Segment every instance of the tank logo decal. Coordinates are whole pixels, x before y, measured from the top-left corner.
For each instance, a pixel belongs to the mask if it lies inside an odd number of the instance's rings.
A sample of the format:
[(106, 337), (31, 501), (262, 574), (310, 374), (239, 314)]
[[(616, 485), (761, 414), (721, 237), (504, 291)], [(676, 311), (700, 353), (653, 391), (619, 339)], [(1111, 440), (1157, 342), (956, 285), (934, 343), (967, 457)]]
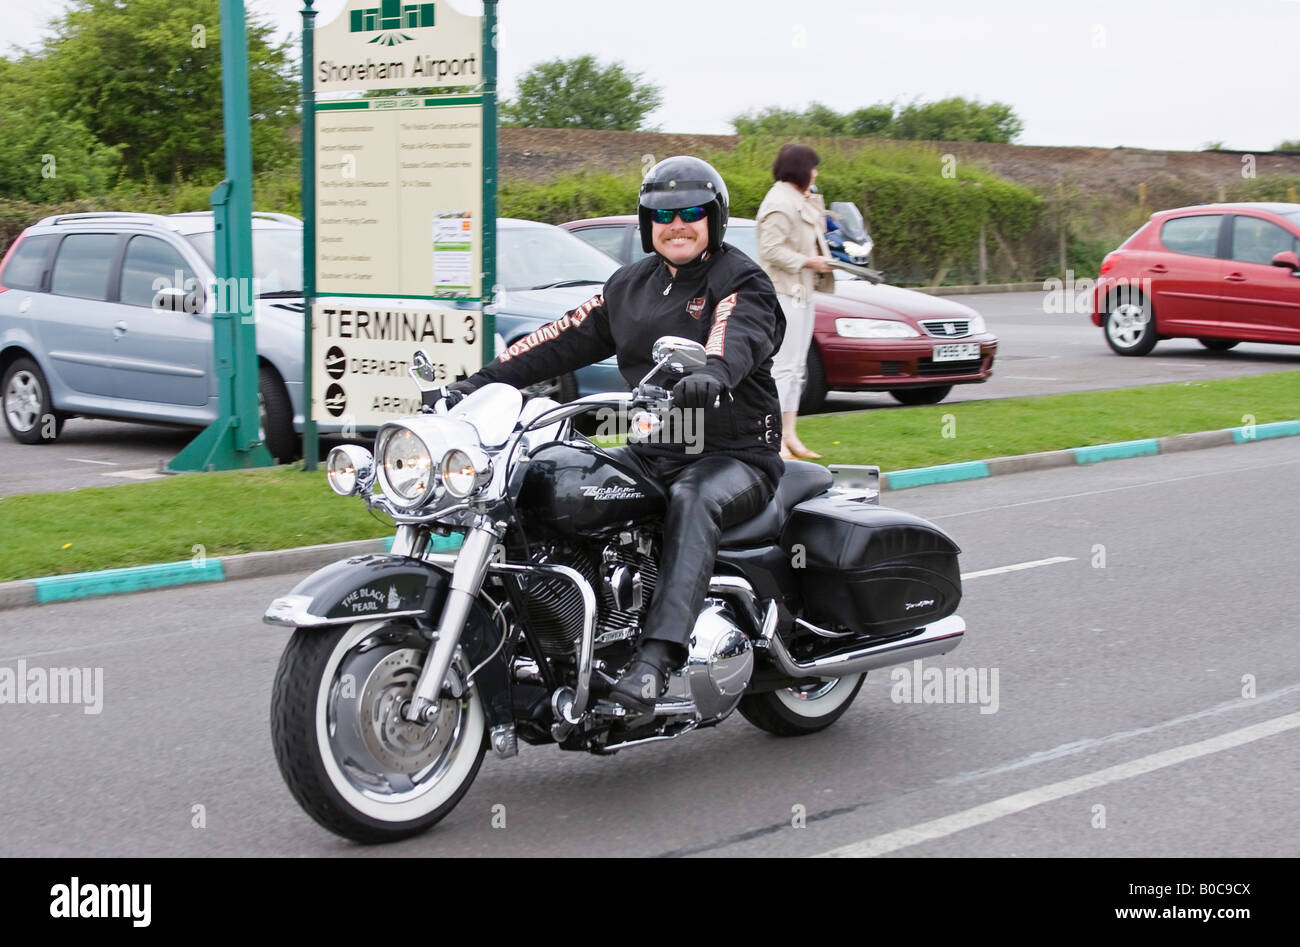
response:
[(624, 486), (608, 487), (582, 486), (580, 489), (584, 496), (597, 500), (613, 500), (640, 499), (644, 498), (644, 494), (636, 488)]
[(910, 610), (917, 607), (931, 606), (935, 604), (935, 600), (922, 600), (917, 602), (905, 604), (905, 610)]

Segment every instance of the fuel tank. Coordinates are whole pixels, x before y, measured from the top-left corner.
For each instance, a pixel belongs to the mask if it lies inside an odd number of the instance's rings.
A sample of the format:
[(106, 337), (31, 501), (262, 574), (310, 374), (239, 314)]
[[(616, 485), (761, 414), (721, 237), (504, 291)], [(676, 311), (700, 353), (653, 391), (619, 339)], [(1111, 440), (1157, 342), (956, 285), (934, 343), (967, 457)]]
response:
[(593, 445), (573, 442), (544, 445), (531, 455), (519, 495), (518, 508), (528, 530), (547, 530), (567, 535), (598, 536), (642, 524), (648, 519), (662, 516), (666, 507), (666, 494), (658, 484), (643, 477), (634, 467)]

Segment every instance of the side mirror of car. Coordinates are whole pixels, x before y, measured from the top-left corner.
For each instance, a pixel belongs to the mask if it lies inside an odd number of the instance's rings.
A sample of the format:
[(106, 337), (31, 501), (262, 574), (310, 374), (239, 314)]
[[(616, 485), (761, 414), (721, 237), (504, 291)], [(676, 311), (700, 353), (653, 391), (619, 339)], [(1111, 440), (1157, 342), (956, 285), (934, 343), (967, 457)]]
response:
[(1293, 276), (1300, 275), (1300, 255), (1293, 251), (1283, 251), (1276, 254), (1271, 261), (1271, 265), (1291, 268)]

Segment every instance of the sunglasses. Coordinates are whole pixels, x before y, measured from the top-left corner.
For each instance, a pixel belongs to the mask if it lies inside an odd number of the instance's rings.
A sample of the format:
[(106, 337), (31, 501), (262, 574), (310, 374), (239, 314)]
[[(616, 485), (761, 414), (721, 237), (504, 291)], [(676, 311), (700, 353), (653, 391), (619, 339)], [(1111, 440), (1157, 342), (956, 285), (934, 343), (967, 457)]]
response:
[(683, 223), (692, 223), (697, 222), (706, 216), (706, 208), (702, 206), (694, 206), (680, 209), (652, 209), (651, 215), (654, 222), (661, 224), (671, 224), (676, 216), (680, 216)]

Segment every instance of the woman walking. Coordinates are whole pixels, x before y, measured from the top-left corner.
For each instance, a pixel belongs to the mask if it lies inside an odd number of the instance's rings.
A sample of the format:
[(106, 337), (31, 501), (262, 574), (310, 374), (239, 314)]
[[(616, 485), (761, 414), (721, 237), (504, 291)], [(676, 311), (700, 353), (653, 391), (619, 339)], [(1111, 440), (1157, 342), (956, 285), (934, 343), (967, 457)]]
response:
[(789, 144), (781, 147), (773, 166), (774, 184), (759, 207), (757, 223), (758, 261), (774, 285), (787, 320), (784, 341), (774, 359), (772, 372), (777, 388), (782, 416), (782, 458), (820, 458), (803, 444), (796, 433), (798, 409), (806, 377), (807, 356), (814, 325), (813, 291), (834, 291), (825, 236), (826, 211), (820, 194), (811, 191), (820, 159), (814, 150), (804, 145)]

